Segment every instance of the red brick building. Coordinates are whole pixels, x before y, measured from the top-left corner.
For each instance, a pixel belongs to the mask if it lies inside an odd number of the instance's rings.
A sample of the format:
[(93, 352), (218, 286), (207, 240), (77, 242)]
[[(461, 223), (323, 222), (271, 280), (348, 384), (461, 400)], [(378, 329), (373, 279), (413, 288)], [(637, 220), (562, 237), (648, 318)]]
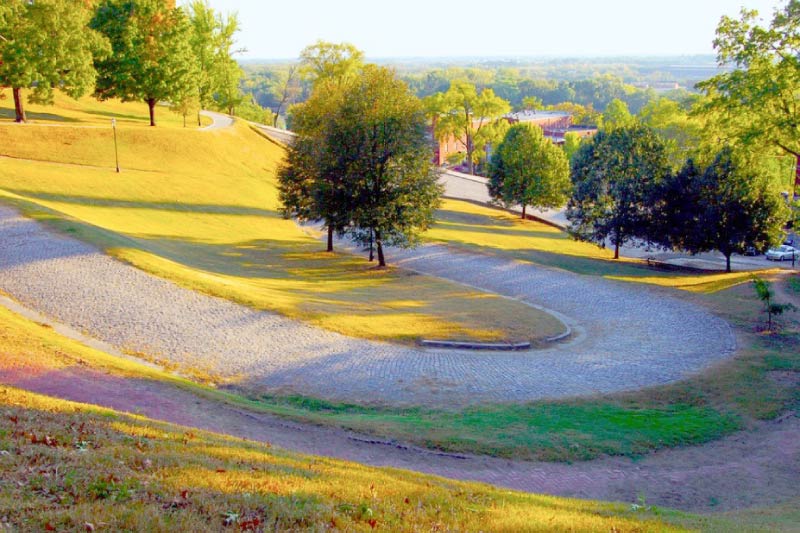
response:
[[(583, 138), (592, 136), (597, 132), (597, 128), (572, 125), (572, 114), (561, 111), (526, 110), (507, 114), (501, 118), (512, 124), (522, 123), (534, 124), (542, 128), (544, 135), (550, 138), (554, 143), (559, 144), (563, 143), (567, 132), (575, 133)], [(446, 164), (448, 156), (457, 153), (466, 153), (466, 138), (458, 138), (451, 135), (435, 143), (435, 162), (439, 165)], [(475, 127), (479, 126), (476, 121)]]

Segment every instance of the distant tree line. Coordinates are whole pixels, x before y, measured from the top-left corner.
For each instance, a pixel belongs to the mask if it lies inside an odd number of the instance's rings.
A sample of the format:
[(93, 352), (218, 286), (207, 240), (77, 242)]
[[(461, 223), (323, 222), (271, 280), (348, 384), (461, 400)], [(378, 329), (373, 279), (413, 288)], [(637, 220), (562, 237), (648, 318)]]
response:
[(29, 90), (28, 102), (47, 104), (52, 103), (54, 89), (59, 89), (75, 98), (91, 92), (99, 99), (116, 98), (147, 103), (150, 113), (150, 122), (154, 127), (156, 104), (167, 101), (174, 111), (186, 117), (204, 108), (216, 108), (232, 114), (243, 114), (260, 121), (272, 117), (245, 97), (239, 86), (243, 74), (235, 58), (235, 35), (238, 30), (238, 18), (216, 13), (205, 0), (194, 0), (181, 9), (163, 0), (102, 0), (95, 2), (80, 0), (4, 0), (0, 10), (0, 87), (10, 88), (14, 99), (16, 121), (26, 121), (22, 90)]

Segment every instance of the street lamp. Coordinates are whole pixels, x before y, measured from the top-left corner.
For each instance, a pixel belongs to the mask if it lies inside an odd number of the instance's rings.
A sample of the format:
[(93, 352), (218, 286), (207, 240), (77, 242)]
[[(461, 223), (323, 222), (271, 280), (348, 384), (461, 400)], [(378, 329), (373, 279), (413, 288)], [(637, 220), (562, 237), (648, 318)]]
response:
[(113, 132), (115, 152), (116, 168), (116, 172), (120, 174), (120, 169), (118, 151), (117, 141), (116, 126), (116, 119), (112, 117), (111, 121)]

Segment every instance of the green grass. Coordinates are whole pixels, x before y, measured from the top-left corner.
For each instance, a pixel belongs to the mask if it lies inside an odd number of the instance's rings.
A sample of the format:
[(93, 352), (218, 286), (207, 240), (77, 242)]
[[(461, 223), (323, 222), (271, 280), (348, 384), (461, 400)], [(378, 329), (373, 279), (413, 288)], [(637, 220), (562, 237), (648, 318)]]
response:
[(789, 291), (794, 294), (800, 294), (800, 275), (795, 274), (788, 278), (788, 283), (787, 283)]
[[(233, 530), (283, 530), (332, 528), (351, 531), (489, 530), (496, 531), (653, 531), (680, 530), (660, 520), (674, 516), (690, 522), (688, 515), (657, 510), (647, 513), (633, 512), (629, 506), (524, 494), (473, 483), (463, 483), (392, 469), (375, 468), (329, 459), (292, 453), (258, 443), (159, 422), (136, 416), (0, 386), (0, 528), (25, 531), (85, 531), (90, 523), (97, 531), (200, 531), (224, 529), (226, 521)], [(18, 372), (30, 377), (54, 375), (63, 370), (93, 368), (140, 381), (155, 381), (195, 393), (201, 398), (257, 409), (256, 404), (128, 360), (113, 357), (57, 335), (52, 330), (0, 308), (0, 375)]]
[(55, 399), (0, 386), (0, 527), (29, 531), (121, 531), (294, 530), (325, 530), (370, 531), (374, 529), (397, 531), (475, 530), (512, 531), (673, 531), (681, 530), (654, 517), (632, 512), (628, 506), (524, 494), (473, 483), (456, 482), (403, 471), (368, 467), (346, 462), (276, 450), (266, 445), (184, 428), (100, 408)]
[[(411, 343), (421, 338), (465, 340), (529, 340), (536, 343), (565, 331), (565, 326), (553, 316), (521, 303), (435, 278), (391, 268), (378, 271), (361, 256), (322, 253), (318, 235), (306, 233), (291, 221), (280, 218), (275, 173), (284, 151), (241, 124), (218, 132), (184, 129), (171, 122), (159, 128), (146, 128), (146, 107), (115, 102), (99, 104), (87, 98), (76, 102), (60, 96), (56, 107), (47, 108), (50, 114), (64, 114), (66, 124), (58, 127), (0, 124), (0, 169), (0, 196), (30, 215), (105, 249), (110, 255), (185, 286), (261, 309), (270, 310), (351, 336)], [(100, 112), (125, 115), (127, 121), (118, 128), (121, 174), (115, 174), (111, 129), (74, 127), (75, 122), (86, 121), (91, 125)]]
[(282, 397), (267, 396), (260, 398), (266, 406), (285, 406), (288, 413), (317, 422), (325, 422), (367, 432), (378, 432), (383, 435), (450, 452), (467, 452), (506, 457), (550, 461), (588, 460), (603, 455), (637, 456), (658, 448), (701, 443), (715, 439), (738, 428), (737, 418), (706, 407), (680, 404), (649, 408), (601, 399), (569, 402), (539, 402), (523, 405), (496, 405), (468, 408), (457, 413), (419, 408), (403, 409), (373, 408), (350, 404), (333, 403), (304, 397)]
[[(665, 271), (647, 265), (645, 261), (629, 258), (613, 259), (613, 252), (589, 243), (574, 241), (564, 232), (554, 227), (534, 221), (524, 220), (505, 211), (458, 200), (446, 200), (437, 215), (437, 223), (426, 235), (427, 239), (480, 252), (504, 256), (542, 266), (567, 270), (582, 275), (598, 276), (622, 281), (649, 284), (700, 293), (712, 293), (750, 280), (750, 272), (719, 273)], [(775, 271), (766, 269), (761, 274)]]

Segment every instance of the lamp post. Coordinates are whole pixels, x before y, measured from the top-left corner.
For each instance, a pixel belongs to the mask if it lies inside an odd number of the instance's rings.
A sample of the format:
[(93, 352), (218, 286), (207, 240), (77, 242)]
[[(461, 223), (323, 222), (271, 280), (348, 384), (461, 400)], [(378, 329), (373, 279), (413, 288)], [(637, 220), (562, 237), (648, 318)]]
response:
[(118, 151), (117, 141), (116, 126), (116, 119), (112, 118), (111, 122), (113, 131), (114, 143), (115, 150), (116, 172), (120, 174), (120, 169)]

